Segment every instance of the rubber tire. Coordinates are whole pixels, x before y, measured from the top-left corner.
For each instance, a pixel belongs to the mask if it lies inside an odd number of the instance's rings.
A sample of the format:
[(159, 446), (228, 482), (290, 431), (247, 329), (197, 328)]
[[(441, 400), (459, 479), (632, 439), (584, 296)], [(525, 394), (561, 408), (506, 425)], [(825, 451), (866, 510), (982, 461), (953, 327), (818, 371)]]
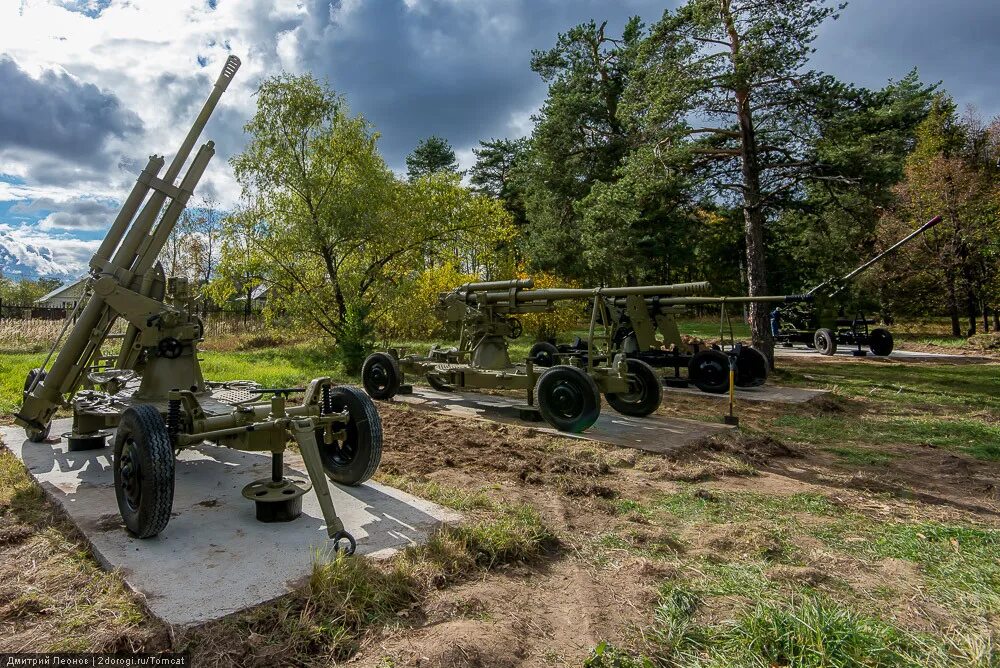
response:
[(814, 335), (814, 342), (815, 348), (819, 353), (827, 356), (831, 356), (835, 355), (837, 348), (837, 344), (836, 337), (833, 331), (827, 328), (821, 328), (816, 331)]
[[(120, 512), (127, 529), (140, 539), (156, 536), (167, 526), (171, 515), (175, 478), (175, 458), (169, 435), (162, 416), (154, 406), (147, 404), (137, 404), (123, 411), (115, 437), (113, 466), (115, 490)], [(123, 451), (128, 440), (133, 440), (142, 475), (138, 507), (133, 510), (129, 505), (123, 488), (121, 471)]]
[[(565, 365), (558, 365), (548, 369), (540, 376), (535, 389), (537, 404), (542, 417), (551, 425), (561, 431), (576, 433), (583, 432), (595, 423), (599, 417), (601, 408), (600, 394), (595, 382), (587, 373), (578, 368)], [(567, 386), (578, 393), (581, 401), (580, 410), (573, 416), (561, 415), (555, 407), (553, 393), (561, 386)]]
[(529, 358), (535, 366), (550, 368), (556, 366), (558, 348), (550, 342), (544, 341), (534, 343), (529, 352)]
[(454, 392), (454, 387), (439, 380), (435, 375), (428, 373), (426, 376), (428, 383), (433, 389), (442, 392)]
[(766, 356), (754, 347), (742, 346), (737, 361), (736, 373), (734, 382), (737, 387), (756, 387), (764, 385), (768, 376), (768, 364)]
[[(26, 437), (30, 442), (39, 443), (46, 441), (49, 436), (51, 428), (51, 420), (42, 431), (29, 427), (24, 428)], [(23, 388), (25, 395), (34, 381), (35, 377), (40, 374), (41, 378), (40, 382), (45, 380), (47, 373), (38, 368), (34, 368), (28, 372)]]
[(338, 463), (335, 457), (337, 453), (332, 446), (324, 444), (321, 430), (316, 431), (320, 455), (324, 469), (331, 480), (342, 485), (357, 486), (372, 477), (378, 469), (382, 455), (383, 435), (381, 418), (372, 400), (357, 388), (345, 386), (331, 387), (331, 401), (335, 412), (342, 412), (346, 409), (351, 419), (344, 427), (347, 433), (347, 441), (353, 441), (356, 448), (355, 456), (346, 464)]
[(696, 353), (689, 362), (688, 369), (688, 380), (702, 391), (713, 394), (721, 394), (729, 391), (729, 356), (720, 350), (710, 349), (705, 349)]
[(888, 356), (894, 351), (894, 339), (891, 332), (883, 328), (876, 328), (871, 331), (869, 335), (869, 348), (874, 355), (883, 357)]
[[(606, 393), (605, 397), (609, 404), (620, 414), (635, 417), (645, 417), (655, 412), (662, 402), (663, 390), (661, 379), (649, 364), (638, 359), (630, 358), (626, 360), (630, 384), (634, 376), (636, 383), (635, 391), (624, 394)], [(638, 394), (638, 399), (627, 399), (634, 394)]]
[[(383, 400), (391, 399), (398, 391), (402, 381), (402, 375), (397, 359), (385, 353), (377, 352), (368, 356), (362, 366), (362, 382), (367, 393), (374, 399)], [(380, 371), (387, 376), (384, 384), (372, 375)]]

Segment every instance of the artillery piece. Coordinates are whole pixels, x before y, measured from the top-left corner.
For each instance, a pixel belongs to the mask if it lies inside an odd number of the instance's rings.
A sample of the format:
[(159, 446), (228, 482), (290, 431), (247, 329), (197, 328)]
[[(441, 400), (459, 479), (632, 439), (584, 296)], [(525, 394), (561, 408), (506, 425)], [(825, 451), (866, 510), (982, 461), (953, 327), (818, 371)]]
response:
[[(767, 378), (769, 365), (765, 356), (756, 349), (735, 342), (730, 326), (730, 344), (723, 345), (725, 325), (728, 321), (727, 304), (812, 301), (809, 295), (741, 297), (682, 296), (673, 297), (628, 295), (624, 297), (606, 298), (606, 307), (614, 324), (611, 337), (612, 350), (640, 360), (654, 368), (674, 371), (672, 376), (663, 376), (664, 385), (685, 387), (690, 383), (707, 393), (724, 393), (728, 391), (730, 370), (734, 370), (734, 382), (737, 387), (755, 387), (764, 384)], [(695, 305), (718, 305), (720, 309), (720, 344), (709, 346), (685, 342), (677, 326), (676, 316)], [(587, 345), (578, 339), (571, 344), (536, 343), (530, 354), (539, 365), (545, 365), (553, 352), (590, 356)], [(681, 369), (686, 370), (686, 377), (681, 376)], [(662, 336), (662, 341), (657, 338), (657, 330)]]
[[(593, 425), (600, 415), (602, 392), (613, 409), (627, 416), (646, 417), (658, 408), (662, 399), (662, 387), (653, 369), (643, 361), (613, 353), (611, 335), (614, 325), (605, 298), (651, 295), (674, 295), (695, 294), (708, 288), (705, 283), (619, 288), (576, 289), (535, 289), (531, 279), (468, 283), (438, 296), (437, 315), (446, 322), (460, 325), (459, 346), (445, 349), (433, 346), (427, 356), (401, 356), (397, 349), (375, 353), (366, 359), (362, 372), (364, 388), (374, 399), (390, 399), (399, 392), (407, 373), (425, 377), (434, 388), (444, 391), (463, 388), (525, 390), (528, 404), (520, 408), (522, 416), (531, 419), (539, 416), (560, 431), (581, 432)], [(511, 362), (507, 340), (519, 338), (523, 330), (517, 314), (552, 312), (556, 300), (589, 300), (593, 303), (587, 341), (588, 349), (604, 351), (601, 356), (553, 352), (551, 362), (539, 374), (536, 359), (530, 357), (518, 365)]]
[(877, 322), (870, 318), (859, 308), (853, 317), (847, 315), (846, 307), (834, 304), (835, 298), (846, 289), (856, 277), (915, 238), (941, 222), (942, 216), (936, 216), (885, 250), (843, 276), (829, 279), (813, 287), (806, 294), (815, 297), (818, 306), (799, 305), (779, 307), (770, 313), (772, 335), (776, 342), (786, 347), (799, 343), (816, 350), (823, 355), (835, 355), (838, 345), (858, 346), (851, 354), (859, 357), (866, 356), (865, 345), (875, 356), (889, 356), (895, 347), (891, 332), (884, 328), (868, 329)]
[[(158, 176), (165, 158), (152, 155), (90, 263), (89, 296), (67, 336), (68, 321), (42, 366), (30, 372), (25, 382), (23, 403), (15, 418), (31, 442), (46, 441), (54, 414), (61, 408), (72, 408), (72, 430), (66, 434), (69, 450), (101, 449), (115, 427), (113, 469), (117, 502), (126, 528), (141, 539), (158, 535), (167, 525), (172, 511), (177, 453), (205, 442), (241, 450), (271, 453), (272, 476), (245, 486), (243, 496), (255, 502), (257, 519), (266, 522), (289, 521), (300, 515), (303, 495), (314, 488), (334, 547), (353, 553), (356, 543), (336, 514), (327, 479), (354, 486), (371, 477), (380, 463), (382, 439), (380, 418), (368, 396), (353, 388), (335, 387), (328, 377), (315, 378), (305, 388), (268, 388), (249, 381), (218, 383), (204, 381), (197, 356), (204, 328), (192, 307), (193, 300), (186, 278), (165, 278), (157, 257), (213, 155), (214, 143), (202, 144), (179, 185), (173, 184), (218, 102), (240, 67), (240, 59), (229, 57), (209, 97), (163, 177)], [(128, 323), (115, 369), (100, 368), (101, 348), (119, 317)], [(309, 479), (284, 477), (282, 456), (291, 438), (298, 444)], [(289, 406), (288, 398), (302, 393), (301, 405)]]

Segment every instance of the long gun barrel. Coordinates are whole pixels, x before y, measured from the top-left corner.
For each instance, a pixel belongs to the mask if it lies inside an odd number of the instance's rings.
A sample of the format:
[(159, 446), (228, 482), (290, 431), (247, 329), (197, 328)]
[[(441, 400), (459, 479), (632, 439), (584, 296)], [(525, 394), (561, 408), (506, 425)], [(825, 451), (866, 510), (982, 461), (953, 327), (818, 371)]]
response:
[(660, 295), (676, 296), (697, 294), (710, 291), (711, 285), (707, 282), (697, 282), (668, 285), (586, 289), (582, 288), (524, 289), (513, 286), (506, 290), (494, 290), (488, 289), (479, 292), (464, 290), (465, 285), (451, 293), (464, 301), (481, 305), (539, 302), (543, 302), (600, 297), (612, 298), (633, 295), (655, 296)]
[[(236, 56), (229, 56), (211, 93), (162, 179), (157, 176), (166, 161), (162, 157), (152, 156), (123, 204), (108, 233), (90, 262), (92, 295), (59, 353), (45, 374), (38, 374), (34, 383), (26, 389), (25, 401), (15, 418), (18, 423), (33, 429), (44, 428), (62, 402), (62, 396), (73, 391), (78, 387), (90, 361), (105, 339), (118, 315), (104, 299), (117, 289), (136, 290), (143, 282), (143, 275), (152, 267), (214, 153), (214, 144), (209, 142), (201, 146), (179, 186), (174, 183), (221, 97), (242, 64)], [(123, 341), (119, 363), (136, 353), (133, 344), (137, 330), (130, 325)], [(167, 198), (172, 201), (161, 217), (160, 212)]]
[[(725, 304), (770, 303), (785, 303), (808, 302), (814, 301), (814, 296), (809, 294), (802, 295), (762, 296), (737, 296), (733, 297), (727, 296), (712, 297), (708, 296), (686, 297), (669, 297), (665, 298), (653, 297), (644, 299), (647, 305), (654, 308), (660, 307)], [(620, 307), (626, 306), (626, 298), (617, 298), (613, 301), (615, 306)]]
[[(913, 239), (941, 222), (942, 216), (939, 215), (932, 218), (919, 228), (914, 231), (885, 250), (861, 265), (852, 271), (836, 280), (837, 286), (828, 296), (832, 297), (841, 291), (846, 283), (879, 261), (895, 251)], [(812, 288), (807, 294), (812, 295), (833, 281), (828, 280)]]

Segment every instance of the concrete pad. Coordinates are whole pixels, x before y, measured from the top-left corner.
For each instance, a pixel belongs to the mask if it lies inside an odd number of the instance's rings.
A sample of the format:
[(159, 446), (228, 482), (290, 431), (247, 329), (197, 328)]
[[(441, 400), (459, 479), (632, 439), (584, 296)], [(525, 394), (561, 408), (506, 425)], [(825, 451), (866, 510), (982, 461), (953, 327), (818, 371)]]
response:
[(429, 388), (414, 386), (411, 394), (396, 395), (394, 401), (441, 413), (468, 418), (482, 419), (530, 427), (544, 433), (570, 438), (602, 442), (659, 453), (673, 450), (708, 436), (730, 430), (730, 426), (655, 415), (644, 418), (624, 417), (605, 405), (598, 421), (583, 434), (573, 434), (560, 431), (543, 422), (525, 421), (518, 417), (516, 407), (523, 406), (524, 401), (505, 396), (457, 392), (440, 392)]
[(975, 359), (965, 355), (942, 353), (928, 353), (915, 351), (895, 350), (887, 357), (876, 357), (864, 348), (868, 353), (865, 357), (855, 357), (851, 352), (857, 350), (856, 346), (849, 347), (839, 346), (834, 356), (824, 356), (815, 350), (798, 345), (792, 348), (786, 348), (779, 345), (775, 347), (775, 356), (780, 357), (794, 356), (798, 357), (837, 358), (847, 358), (859, 360), (876, 360), (889, 359), (895, 361), (930, 361), (956, 359)]
[[(182, 451), (178, 458), (172, 518), (164, 531), (155, 538), (140, 540), (129, 535), (120, 521), (113, 484), (112, 447), (86, 452), (69, 452), (64, 442), (28, 443), (19, 427), (2, 427), (0, 433), (5, 445), (23, 462), (35, 480), (52, 499), (62, 507), (90, 543), (98, 560), (108, 569), (120, 569), (129, 587), (143, 597), (151, 612), (170, 624), (186, 626), (206, 622), (284, 595), (309, 578), (314, 561), (331, 556), (324, 520), (313, 491), (303, 497), (303, 515), (290, 523), (266, 523), (256, 522), (253, 503), (241, 497), (241, 487), (256, 479), (270, 477), (270, 455), (244, 452), (208, 445)], [(345, 525), (358, 541), (357, 554), (383, 559), (409, 545), (423, 542), (440, 523), (458, 521), (458, 514), (395, 489), (370, 482), (354, 488), (330, 486), (335, 506)], [(302, 459), (289, 450), (285, 456), (286, 475), (307, 477)], [(52, 435), (69, 431), (70, 419), (54, 421)]]
[[(766, 384), (758, 387), (736, 388), (735, 393), (735, 401), (745, 401), (802, 404), (821, 396), (829, 394), (829, 390), (774, 386)], [(729, 402), (729, 393), (717, 394), (703, 392), (695, 387), (680, 388), (664, 387), (665, 396), (671, 393), (681, 393), (719, 399)]]

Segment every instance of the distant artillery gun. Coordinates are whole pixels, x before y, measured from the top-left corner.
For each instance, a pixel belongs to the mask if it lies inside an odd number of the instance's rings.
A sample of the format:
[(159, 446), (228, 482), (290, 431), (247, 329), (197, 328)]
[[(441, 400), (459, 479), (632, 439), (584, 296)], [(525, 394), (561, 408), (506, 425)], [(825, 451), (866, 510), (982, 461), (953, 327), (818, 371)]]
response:
[[(71, 328), (68, 323), (41, 367), (30, 372), (24, 384), (24, 401), (15, 418), (31, 442), (46, 441), (54, 414), (61, 408), (73, 408), (73, 427), (66, 436), (70, 450), (104, 448), (109, 428), (115, 428), (113, 468), (118, 507), (127, 529), (140, 538), (154, 537), (166, 527), (172, 512), (177, 452), (207, 442), (240, 450), (271, 453), (271, 477), (248, 484), (242, 494), (256, 504), (256, 517), (263, 522), (288, 521), (300, 515), (303, 494), (314, 488), (335, 550), (346, 540), (346, 551), (353, 552), (356, 544), (335, 511), (327, 480), (354, 486), (373, 476), (381, 460), (382, 424), (371, 400), (356, 388), (334, 386), (329, 377), (315, 378), (305, 388), (268, 388), (249, 381), (214, 383), (203, 380), (197, 352), (204, 330), (196, 314), (186, 278), (166, 278), (156, 260), (213, 155), (213, 142), (201, 146), (179, 186), (174, 183), (217, 103), (241, 65), (238, 58), (230, 56), (212, 92), (162, 179), (158, 175), (165, 162), (160, 156), (152, 156), (90, 263), (89, 297)], [(106, 368), (101, 348), (119, 317), (127, 322), (115, 368)], [(308, 479), (284, 477), (283, 455), (291, 438), (297, 443), (308, 472)], [(288, 405), (292, 394), (302, 394), (300, 405)]]
[(855, 356), (866, 356), (865, 345), (875, 356), (889, 356), (895, 347), (892, 334), (885, 328), (868, 329), (877, 322), (869, 317), (859, 308), (853, 317), (846, 316), (846, 308), (834, 305), (835, 298), (845, 290), (856, 277), (915, 238), (941, 222), (942, 216), (936, 216), (919, 228), (850, 272), (841, 277), (829, 279), (809, 290), (807, 294), (815, 298), (816, 306), (800, 304), (775, 308), (770, 314), (772, 335), (779, 344), (790, 347), (797, 343), (813, 348), (823, 355), (835, 355), (838, 345), (857, 346), (851, 353)]
[[(582, 432), (594, 424), (600, 415), (602, 393), (613, 408), (626, 416), (646, 417), (659, 407), (662, 397), (661, 383), (652, 368), (643, 361), (613, 353), (611, 337), (614, 324), (605, 298), (630, 296), (695, 294), (708, 288), (705, 283), (619, 288), (578, 289), (534, 289), (532, 279), (469, 283), (441, 294), (435, 311), (444, 322), (460, 325), (459, 346), (445, 349), (432, 347), (427, 356), (405, 355), (394, 349), (368, 356), (361, 372), (365, 389), (375, 399), (390, 399), (401, 390), (406, 374), (425, 377), (433, 388), (444, 391), (469, 388), (526, 391), (527, 404), (521, 408), (521, 415), (529, 419), (539, 416), (561, 431)], [(587, 341), (588, 349), (605, 351), (603, 355), (586, 356), (554, 352), (551, 361), (540, 373), (533, 357), (515, 365), (510, 359), (508, 340), (518, 338), (524, 330), (516, 315), (551, 312), (559, 300), (589, 300), (593, 303)]]
[[(723, 343), (725, 323), (729, 322), (727, 305), (741, 305), (749, 303), (790, 303), (812, 301), (808, 295), (740, 297), (683, 296), (677, 297), (627, 295), (623, 297), (606, 299), (606, 307), (614, 323), (611, 336), (612, 350), (642, 361), (654, 368), (673, 371), (673, 376), (665, 376), (662, 381), (669, 386), (686, 386), (690, 383), (707, 393), (724, 393), (729, 391), (729, 371), (734, 371), (734, 384), (738, 387), (756, 387), (764, 384), (767, 378), (769, 365), (765, 356), (756, 349), (736, 342), (730, 330), (729, 345)], [(720, 343), (708, 346), (685, 341), (678, 328), (677, 317), (691, 307), (710, 305), (720, 306)], [(552, 353), (591, 355), (585, 342), (577, 340), (570, 344), (555, 345), (543, 342), (534, 345), (531, 355), (543, 366)], [(683, 369), (687, 376), (680, 375)]]

